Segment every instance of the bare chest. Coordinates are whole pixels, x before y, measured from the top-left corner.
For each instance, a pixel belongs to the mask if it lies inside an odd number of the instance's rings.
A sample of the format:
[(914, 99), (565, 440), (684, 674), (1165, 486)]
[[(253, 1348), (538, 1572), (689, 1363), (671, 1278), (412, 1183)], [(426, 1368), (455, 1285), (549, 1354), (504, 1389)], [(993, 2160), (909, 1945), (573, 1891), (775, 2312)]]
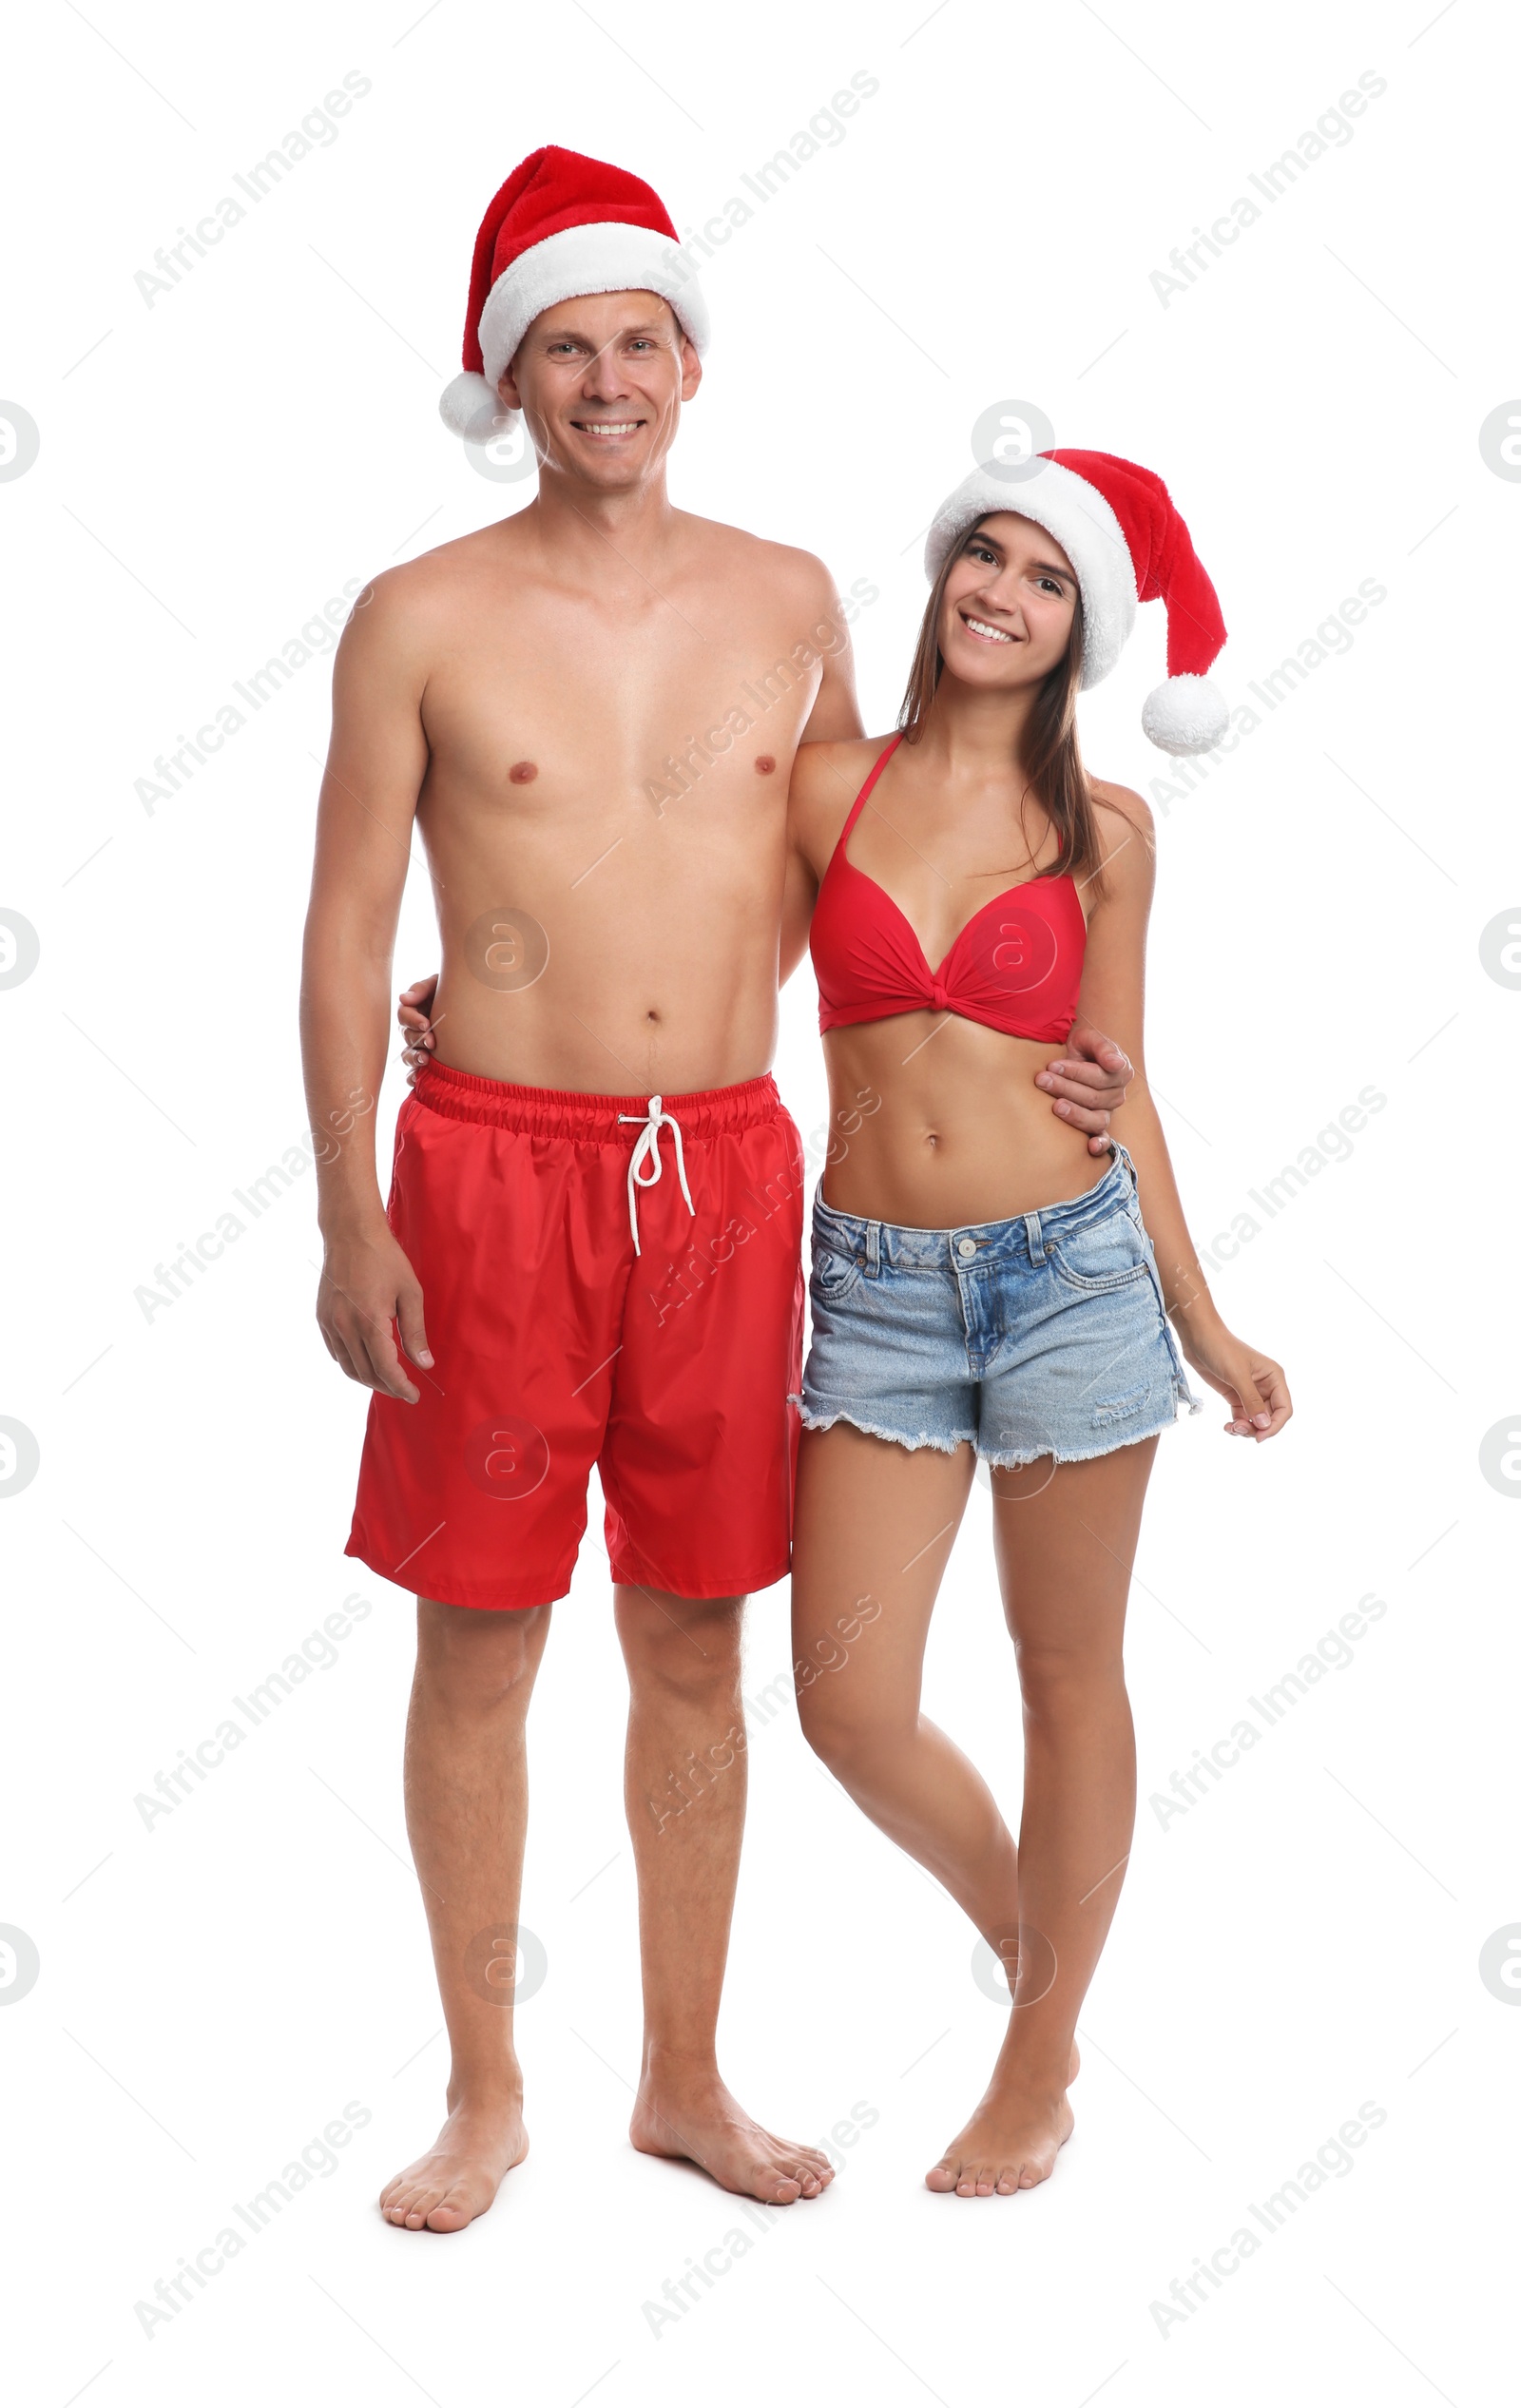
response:
[(709, 799), (759, 787), (784, 794), (787, 773), (821, 676), (818, 655), (790, 633), (778, 612), (737, 601), (729, 617), (703, 597), (646, 595), (626, 612), (582, 607), (556, 596), (535, 596), (466, 628), (429, 681), (423, 711), (431, 756), (430, 784), (464, 807), (509, 813), (529, 824), (544, 814), (575, 819), (638, 805), (657, 813), (705, 787)]

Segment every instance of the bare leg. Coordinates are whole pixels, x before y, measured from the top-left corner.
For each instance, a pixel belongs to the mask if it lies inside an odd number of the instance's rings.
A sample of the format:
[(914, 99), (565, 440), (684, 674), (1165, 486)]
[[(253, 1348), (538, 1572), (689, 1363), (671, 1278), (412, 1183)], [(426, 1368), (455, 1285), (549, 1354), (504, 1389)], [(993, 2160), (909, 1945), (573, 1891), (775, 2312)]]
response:
[(1048, 1465), (1009, 1480), (995, 1506), (995, 1532), (1006, 1609), (1019, 1662), (1026, 1746), (1025, 1790), (1020, 1840), (1020, 1909), (1023, 1936), (1009, 2029), (984, 2099), (928, 2179), (931, 2188), (981, 2196), (1030, 2186), (1049, 2176), (1074, 2120), (1065, 2092), (1076, 2021), (1112, 1918), (1131, 1843), (1135, 1801), (1134, 1735), (1123, 1667), (1123, 1633), (1131, 1563), (1157, 1439), (1152, 1437), (1088, 1462), (1060, 1466), (1037, 1488)]
[(618, 1629), (631, 1683), (625, 1798), (638, 1873), (645, 2016), (644, 2056), (629, 2137), (646, 2153), (690, 2159), (725, 2188), (779, 2206), (818, 2195), (833, 2176), (827, 2156), (777, 2137), (747, 2115), (721, 2079), (716, 2055), (716, 2027), (731, 1922), (746, 1798), (746, 1762), (740, 1656), (741, 1599), (695, 1601), (620, 1585), (615, 1590)]
[(994, 1474), (999, 1558), (1027, 1704), (1026, 1808), (1018, 1854), (981, 1776), (918, 1709), (923, 1648), (941, 1571), (971, 1484), (970, 1449), (949, 1458), (929, 1449), (907, 1451), (838, 1424), (829, 1433), (804, 1435), (799, 1469), (793, 1592), (800, 1716), (811, 1743), (871, 1817), (944, 1884), (1016, 1977), (1009, 2034), (983, 2108), (927, 2179), (931, 2187), (969, 2196), (1030, 2186), (1049, 2172), (1072, 2123), (1065, 2089), (1077, 2071), (1075, 2019), (1111, 1916), (1134, 1814), (1133, 1743), (1119, 1656), (1128, 1573), (1155, 1439), (1087, 1464)]
[(793, 1625), (800, 1721), (812, 1746), (871, 1819), (943, 1884), (1007, 1964), (1015, 1954), (1019, 1911), (1015, 1844), (984, 1781), (953, 1743), (919, 1711), (922, 1664), (931, 1613), (973, 1475), (972, 1451), (906, 1450), (838, 1422), (828, 1432), (804, 1432), (801, 1439), (796, 1517)]
[(521, 2071), (514, 2052), (511, 1982), (528, 1801), (524, 1723), (549, 1628), (549, 1607), (491, 1613), (418, 1599), (418, 1654), (407, 1727), (405, 1765), (407, 1825), (423, 1891), (452, 2053), (447, 2119), (433, 2148), (390, 2183), (379, 2199), (387, 2220), (413, 2229), (457, 2230), (491, 2206), (503, 2176), (527, 2151)]

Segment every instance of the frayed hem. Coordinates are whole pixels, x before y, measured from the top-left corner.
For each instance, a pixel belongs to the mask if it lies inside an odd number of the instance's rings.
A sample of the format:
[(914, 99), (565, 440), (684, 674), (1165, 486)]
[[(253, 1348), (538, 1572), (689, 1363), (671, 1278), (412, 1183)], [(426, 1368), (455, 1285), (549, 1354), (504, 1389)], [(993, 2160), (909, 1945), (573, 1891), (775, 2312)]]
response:
[(842, 1409), (824, 1416), (815, 1414), (799, 1399), (790, 1399), (798, 1404), (803, 1427), (812, 1431), (826, 1431), (841, 1420), (864, 1434), (912, 1452), (926, 1448), (950, 1455), (964, 1444), (975, 1447), (975, 1435), (968, 1432), (946, 1440), (922, 1431), (915, 1436), (871, 1423)]
[[(1175, 1396), (1171, 1417), (1154, 1422), (1151, 1427), (1120, 1435), (1113, 1435), (1094, 1445), (1077, 1449), (1059, 1449), (1049, 1446), (1025, 1454), (979, 1454), (979, 1458), (990, 1470), (1026, 1468), (1035, 1462), (1049, 1458), (1056, 1465), (1092, 1460), (1160, 1435), (1176, 1421), (1183, 1398)], [(1199, 1400), (1189, 1399), (1189, 1410), (1194, 1413), (1203, 1409)]]

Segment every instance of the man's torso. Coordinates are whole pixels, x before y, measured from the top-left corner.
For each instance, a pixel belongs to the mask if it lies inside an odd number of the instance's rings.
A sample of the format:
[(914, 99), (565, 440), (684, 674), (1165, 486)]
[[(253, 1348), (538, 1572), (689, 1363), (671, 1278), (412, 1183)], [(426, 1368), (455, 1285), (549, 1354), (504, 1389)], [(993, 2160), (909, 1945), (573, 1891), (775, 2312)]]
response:
[(679, 1093), (749, 1079), (767, 1067), (773, 1048), (788, 775), (820, 682), (819, 654), (841, 638), (820, 619), (829, 586), (809, 557), (683, 514), (654, 577), (606, 547), (606, 578), (570, 585), (508, 522), (415, 563), (416, 601), (429, 619), (429, 669), (421, 711), (430, 758), (416, 816), (435, 886), (444, 966), (434, 1012), (438, 1059), (479, 1075), (564, 1090)]

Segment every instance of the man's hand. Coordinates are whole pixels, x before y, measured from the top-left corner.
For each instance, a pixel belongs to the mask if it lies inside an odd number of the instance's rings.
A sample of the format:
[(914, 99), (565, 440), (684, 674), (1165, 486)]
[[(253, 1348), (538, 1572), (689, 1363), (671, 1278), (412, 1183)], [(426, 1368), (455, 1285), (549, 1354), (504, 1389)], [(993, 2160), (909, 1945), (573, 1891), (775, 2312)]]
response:
[(401, 1057), (408, 1067), (408, 1085), (414, 1085), (419, 1070), (427, 1065), (434, 1046), (431, 1016), (439, 976), (436, 972), (400, 992), (396, 1018), (406, 1036)]
[(326, 1243), (316, 1315), (327, 1349), (347, 1376), (362, 1385), (405, 1401), (417, 1402), (421, 1392), (412, 1383), (396, 1350), (392, 1324), (398, 1324), (405, 1356), (427, 1369), (433, 1359), (425, 1336), (422, 1290), (403, 1251), (383, 1222), (372, 1235), (333, 1239)]
[(1099, 1155), (1110, 1149), (1109, 1127), (1111, 1112), (1124, 1104), (1134, 1068), (1120, 1047), (1096, 1029), (1075, 1027), (1068, 1038), (1066, 1054), (1036, 1074), (1034, 1084), (1054, 1097), (1052, 1111), (1088, 1134), (1088, 1151)]

